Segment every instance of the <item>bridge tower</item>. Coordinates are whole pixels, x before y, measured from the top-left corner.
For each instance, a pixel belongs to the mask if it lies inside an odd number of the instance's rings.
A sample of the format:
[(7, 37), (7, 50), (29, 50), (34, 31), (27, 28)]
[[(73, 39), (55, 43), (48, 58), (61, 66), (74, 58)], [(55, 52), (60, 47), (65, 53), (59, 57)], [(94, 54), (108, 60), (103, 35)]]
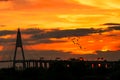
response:
[(22, 60), (23, 68), (25, 68), (26, 67), (25, 62), (24, 50), (23, 49), (22, 41), (20, 29), (18, 28), (16, 39), (16, 44), (14, 53), (13, 64), (13, 68), (17, 67), (16, 66), (17, 60), (16, 59), (17, 49), (20, 48), (21, 48), (22, 56)]

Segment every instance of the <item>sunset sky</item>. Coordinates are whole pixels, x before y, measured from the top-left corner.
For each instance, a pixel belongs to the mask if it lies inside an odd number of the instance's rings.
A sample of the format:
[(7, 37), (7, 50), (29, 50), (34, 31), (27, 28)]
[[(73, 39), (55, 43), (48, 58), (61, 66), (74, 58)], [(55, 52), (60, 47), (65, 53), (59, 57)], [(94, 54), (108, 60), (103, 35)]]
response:
[[(7, 60), (13, 58), (13, 56), (15, 45), (15, 41), (17, 30), (19, 27), (21, 29), (22, 37), (25, 53), (26, 59), (40, 59), (38, 58), (43, 57), (46, 59), (56, 59), (54, 58), (59, 57), (62, 59), (66, 59), (75, 57), (76, 58), (81, 57), (81, 56), (85, 58), (85, 60), (95, 60), (99, 57), (104, 57), (104, 59), (109, 60), (119, 60), (120, 58), (120, 0), (0, 0), (0, 60)], [(20, 56), (20, 51), (18, 51), (18, 56)]]

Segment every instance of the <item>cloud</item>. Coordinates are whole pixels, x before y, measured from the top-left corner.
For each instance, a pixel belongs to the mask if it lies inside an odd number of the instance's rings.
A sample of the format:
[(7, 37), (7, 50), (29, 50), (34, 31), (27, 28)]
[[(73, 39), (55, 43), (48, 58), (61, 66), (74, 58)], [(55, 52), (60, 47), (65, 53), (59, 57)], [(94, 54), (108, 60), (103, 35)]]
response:
[(21, 33), (26, 34), (39, 34), (45, 31), (43, 30), (42, 30), (35, 28), (29, 28), (21, 31), (23, 32)]
[[(77, 37), (83, 36), (87, 36), (96, 33), (94, 34), (98, 33), (101, 34), (101, 33), (110, 31), (115, 30), (119, 30), (120, 28), (120, 27), (108, 27), (108, 29), (103, 29), (99, 28), (101, 29), (88, 28), (72, 29), (65, 30), (53, 29), (49, 30), (45, 30), (34, 28), (30, 28), (21, 30), (22, 35), (23, 39), (22, 37), (23, 43), (25, 45), (33, 45), (43, 43), (57, 43), (66, 42), (66, 40), (59, 39), (62, 38)], [(1, 38), (0, 39), (1, 44), (8, 43), (12, 45), (15, 44), (15, 36), (14, 38), (8, 37), (10, 38), (5, 38), (2, 36), (11, 35), (11, 36), (17, 34), (17, 30), (15, 31), (14, 29), (13, 31), (7, 30), (1, 30), (0, 33)], [(117, 34), (111, 34), (108, 36), (114, 36)], [(55, 38), (55, 40), (50, 39), (52, 38)]]
[[(91, 28), (85, 29), (87, 28), (73, 29), (64, 30), (54, 29), (52, 31), (52, 29), (48, 31), (47, 30), (43, 30), (34, 28), (27, 28), (29, 29), (25, 29), (21, 30), (22, 36), (24, 38), (22, 38), (24, 45), (32, 45), (40, 43), (56, 43), (65, 42), (65, 40), (57, 40), (60, 38), (77, 37), (75, 36), (79, 37), (77, 36), (85, 36), (90, 35), (96, 33), (100, 33), (105, 32), (108, 30), (97, 29)], [(6, 30), (1, 30), (0, 32), (0, 36), (2, 36), (11, 35), (11, 36), (17, 34), (17, 31), (13, 30), (14, 31)], [(15, 42), (15, 38), (9, 38), (11, 37), (7, 38), (3, 38), (1, 37), (0, 40), (1, 44), (8, 43), (14, 44)], [(56, 40), (52, 40), (49, 38), (57, 38)], [(26, 37), (27, 36), (29, 37)]]
[(105, 23), (102, 25), (107, 25), (108, 26), (108, 30), (111, 30), (109, 31), (114, 30), (120, 30), (120, 23)]
[(11, 38), (6, 38), (8, 39), (2, 38), (0, 38), (0, 44), (4, 44), (2, 45), (6, 44), (10, 44), (15, 42), (15, 39)]
[(103, 9), (120, 9), (120, 5), (119, 7), (120, 4), (120, 1), (118, 0), (108, 0), (110, 1), (106, 0), (102, 1), (103, 0), (73, 0), (79, 2), (81, 4), (92, 6), (97, 7)]
[(88, 28), (90, 29), (83, 28), (79, 28), (81, 29), (76, 29), (62, 30), (55, 30), (48, 32), (40, 34), (36, 34), (31, 37), (37, 39), (46, 38), (60, 38), (67, 37), (80, 36), (85, 36), (95, 33), (105, 32), (105, 30), (98, 29)]
[[(27, 38), (29, 39), (23, 39), (23, 43), (26, 45), (34, 45), (40, 43), (49, 43), (62, 42), (66, 42), (62, 40), (54, 40), (56, 41), (51, 40), (48, 38), (40, 39), (42, 38), (36, 38), (38, 39), (31, 37)], [(45, 30), (38, 29), (32, 28), (28, 28), (30, 29), (26, 29), (22, 31), (23, 35), (25, 34), (29, 35), (33, 35), (31, 36), (36, 35), (41, 35), (47, 31)], [(50, 38), (51, 38), (51, 37), (50, 36)]]
[(16, 31), (5, 30), (1, 30), (0, 32), (0, 36), (11, 35), (16, 33)]
[[(32, 28), (27, 28), (29, 29), (21, 30), (22, 35), (23, 34), (39, 34), (45, 31), (43, 30)], [(0, 32), (0, 36), (4, 36), (9, 35), (17, 34), (17, 30), (1, 30)], [(2, 26), (4, 26), (3, 24)]]
[[(19, 9), (17, 10), (26, 9), (31, 9), (29, 10), (33, 9), (31, 10), (35, 9), (36, 11), (36, 9), (47, 10), (49, 9), (51, 12), (51, 10), (55, 10), (59, 11), (59, 10), (62, 11), (63, 10), (66, 9), (72, 11), (73, 9), (86, 8), (94, 8), (86, 5), (81, 5), (72, 0), (1, 0), (2, 3), (2, 1), (6, 2), (10, 2), (10, 4), (6, 6), (12, 7), (10, 8), (15, 9)], [(60, 9), (61, 9), (63, 9), (61, 10)]]
[(111, 26), (113, 27), (109, 27), (109, 29), (116, 30), (120, 30), (120, 26)]
[(113, 26), (120, 25), (120, 23), (106, 23), (104, 24), (103, 25)]
[(47, 38), (48, 39), (34, 39), (30, 38), (28, 39), (23, 39), (23, 44), (26, 45), (33, 45), (43, 43), (41, 44), (46, 43), (44, 44), (51, 43), (58, 43), (67, 42), (63, 40), (51, 40)]
[[(27, 28), (29, 29), (21, 30), (21, 32), (23, 35), (26, 34), (34, 35), (30, 38), (36, 39), (37, 37), (37, 39), (46, 38), (58, 38), (67, 37), (80, 36), (84, 36), (95, 33), (104, 32), (107, 30), (98, 29), (90, 28), (86, 29), (88, 28), (73, 29), (63, 30), (56, 29), (52, 29), (49, 31), (39, 29), (31, 28)], [(0, 32), (0, 36), (10, 35), (15, 34), (17, 33), (17, 29), (16, 31), (14, 30), (1, 30)]]
[[(21, 34), (23, 38), (22, 38), (24, 46), (25, 45), (34, 45), (40, 43), (49, 43), (62, 42), (66, 42), (63, 40), (52, 40), (48, 38), (42, 39), (38, 38), (38, 39), (30, 37), (25, 38), (27, 37), (25, 36), (32, 35), (30, 36), (35, 35), (39, 35), (46, 32), (45, 31), (45, 30), (38, 29), (34, 28), (27, 28), (29, 29), (25, 29), (21, 30)], [(17, 35), (17, 30), (15, 31), (16, 30), (9, 31), (11, 30), (1, 30), (0, 33), (1, 38), (0, 39), (0, 44), (5, 45), (3, 44), (8, 44), (15, 45), (16, 38), (15, 40), (16, 37), (12, 37), (4, 38), (4, 36), (11, 35), (9, 36), (16, 35)]]

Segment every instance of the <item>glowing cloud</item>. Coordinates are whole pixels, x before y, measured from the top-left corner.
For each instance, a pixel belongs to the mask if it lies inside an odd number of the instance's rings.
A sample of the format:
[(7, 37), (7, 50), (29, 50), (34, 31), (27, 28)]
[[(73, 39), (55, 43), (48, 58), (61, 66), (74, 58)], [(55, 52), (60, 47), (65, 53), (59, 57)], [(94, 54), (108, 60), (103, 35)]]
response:
[(79, 3), (87, 5), (96, 7), (104, 9), (120, 9), (120, 5), (119, 7), (120, 4), (120, 1), (118, 0), (103, 0), (105, 1), (101, 0), (73, 0), (78, 2), (79, 2)]

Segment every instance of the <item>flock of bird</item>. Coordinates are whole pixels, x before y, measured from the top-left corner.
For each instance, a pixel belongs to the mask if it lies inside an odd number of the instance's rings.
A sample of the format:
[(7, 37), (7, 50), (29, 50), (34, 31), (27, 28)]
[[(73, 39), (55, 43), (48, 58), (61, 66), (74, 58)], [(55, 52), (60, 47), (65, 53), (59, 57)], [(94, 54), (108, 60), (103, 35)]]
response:
[[(85, 49), (87, 48), (85, 48), (81, 45), (79, 39), (80, 41), (80, 37), (78, 36), (76, 36), (72, 35), (75, 37), (68, 37), (68, 39), (70, 39), (73, 43), (74, 44), (78, 46), (81, 50)], [(103, 31), (102, 33), (102, 29), (99, 29), (95, 32), (99, 34), (97, 35), (102, 35)]]
[(81, 45), (79, 40), (81, 39), (78, 37), (69, 37), (69, 38), (73, 43), (74, 44), (80, 48), (78, 49), (83, 49), (81, 50), (85, 49), (85, 47), (84, 49), (82, 45)]

